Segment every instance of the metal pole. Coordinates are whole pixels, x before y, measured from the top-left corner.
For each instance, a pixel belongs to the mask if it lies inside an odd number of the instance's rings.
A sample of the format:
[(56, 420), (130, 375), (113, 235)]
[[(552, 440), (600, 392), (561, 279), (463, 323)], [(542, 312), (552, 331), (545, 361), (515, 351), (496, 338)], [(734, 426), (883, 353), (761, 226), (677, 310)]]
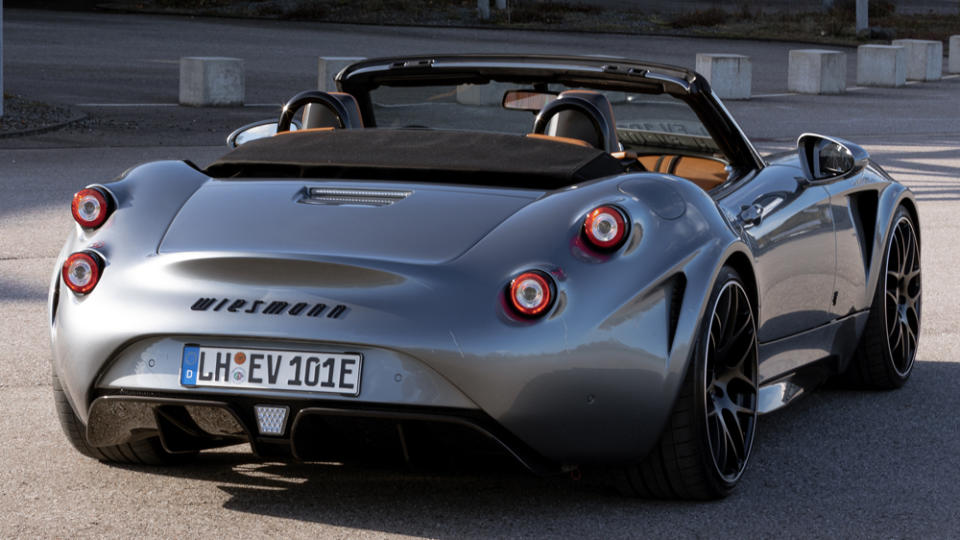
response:
[(868, 17), (868, 0), (856, 0), (856, 32), (859, 33), (868, 29), (869, 28)]
[(4, 113), (3, 108), (3, 30), (3, 1), (0, 0), (0, 118), (2, 118)]

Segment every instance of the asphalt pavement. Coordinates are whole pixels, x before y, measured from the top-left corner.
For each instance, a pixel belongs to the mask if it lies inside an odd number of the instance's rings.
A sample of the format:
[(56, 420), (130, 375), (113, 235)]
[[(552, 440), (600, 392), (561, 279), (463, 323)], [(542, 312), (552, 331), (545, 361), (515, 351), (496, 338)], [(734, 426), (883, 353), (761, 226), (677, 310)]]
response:
[[(956, 381), (960, 380), (960, 293), (955, 270), (960, 267), (960, 222), (960, 114), (957, 107), (960, 78), (899, 89), (859, 89), (840, 96), (799, 96), (786, 93), (786, 51), (808, 45), (613, 35), (378, 27), (7, 10), (4, 14), (5, 90), (86, 112), (88, 121), (56, 132), (0, 141), (0, 414), (0, 537), (394, 537), (822, 537), (960, 537), (960, 419)], [(920, 203), (925, 298), (921, 344), (914, 376), (901, 391), (857, 392), (827, 387), (761, 420), (753, 461), (740, 487), (730, 498), (707, 504), (621, 499), (599, 476), (539, 478), (508, 467), (463, 466), (462, 470), (414, 470), (258, 461), (238, 447), (203, 454), (196, 464), (174, 469), (109, 466), (78, 455), (60, 433), (49, 387), (49, 351), (46, 290), (59, 248), (71, 225), (68, 200), (73, 192), (89, 183), (108, 181), (130, 166), (153, 159), (190, 159), (203, 164), (222, 153), (225, 133), (249, 120), (273, 116), (281, 100), (316, 83), (316, 57), (427, 53), (431, 51), (618, 54), (693, 67), (696, 52), (740, 52), (754, 60), (754, 100), (727, 104), (764, 151), (789, 149), (799, 132), (819, 131), (860, 141), (890, 173), (915, 189)], [(246, 59), (248, 108), (192, 109), (177, 106), (177, 58), (186, 55), (228, 55)]]

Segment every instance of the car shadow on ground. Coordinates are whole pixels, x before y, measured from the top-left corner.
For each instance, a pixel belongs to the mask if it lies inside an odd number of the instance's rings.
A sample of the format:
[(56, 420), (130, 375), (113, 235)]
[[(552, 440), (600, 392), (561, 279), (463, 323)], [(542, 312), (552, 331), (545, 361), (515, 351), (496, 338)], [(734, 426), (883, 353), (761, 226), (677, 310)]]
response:
[[(887, 520), (872, 520), (858, 528), (864, 535), (952, 531), (960, 530), (960, 520), (948, 502), (960, 499), (960, 469), (956, 465), (956, 450), (960, 445), (960, 423), (955, 413), (958, 400), (951, 381), (960, 380), (960, 363), (919, 361), (913, 377), (903, 389), (890, 392), (857, 391), (826, 386), (787, 408), (762, 418), (751, 466), (736, 492), (726, 500), (701, 504), (627, 499), (609, 486), (610, 472), (588, 470), (579, 481), (568, 476), (538, 477), (511, 466), (473, 463), (427, 471), (396, 467), (359, 467), (324, 464), (263, 461), (245, 453), (221, 452), (202, 454), (196, 464), (178, 468), (148, 468), (142, 472), (214, 482), (229, 497), (223, 507), (233, 511), (384, 532), (433, 537), (453, 536), (467, 530), (513, 536), (594, 535), (642, 520), (646, 527), (662, 525), (680, 535), (711, 532), (735, 534), (743, 529), (742, 516), (752, 515), (751, 531), (762, 534), (781, 534), (799, 514), (815, 517), (825, 530), (846, 528), (863, 511), (885, 504)], [(676, 530), (676, 520), (691, 513), (706, 521), (691, 520), (685, 529)]]

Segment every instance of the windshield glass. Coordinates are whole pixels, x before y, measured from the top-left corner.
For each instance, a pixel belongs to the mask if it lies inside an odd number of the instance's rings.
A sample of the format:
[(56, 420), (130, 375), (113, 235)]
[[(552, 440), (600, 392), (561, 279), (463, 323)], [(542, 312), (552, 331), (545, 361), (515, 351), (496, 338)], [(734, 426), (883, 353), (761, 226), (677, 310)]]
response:
[[(437, 86), (398, 87), (382, 86), (369, 92), (377, 126), (392, 128), (416, 127), (458, 130), (472, 130), (520, 134), (531, 133), (537, 111), (506, 109), (501, 105), (505, 92), (512, 90), (532, 90), (530, 85), (494, 82), (489, 84), (468, 84)], [(647, 94), (597, 90), (606, 95), (613, 108), (618, 138), (626, 151), (649, 152), (669, 150), (722, 157), (716, 144), (692, 109), (683, 101), (667, 94)], [(574, 88), (558, 84), (551, 84), (543, 90), (555, 94)]]

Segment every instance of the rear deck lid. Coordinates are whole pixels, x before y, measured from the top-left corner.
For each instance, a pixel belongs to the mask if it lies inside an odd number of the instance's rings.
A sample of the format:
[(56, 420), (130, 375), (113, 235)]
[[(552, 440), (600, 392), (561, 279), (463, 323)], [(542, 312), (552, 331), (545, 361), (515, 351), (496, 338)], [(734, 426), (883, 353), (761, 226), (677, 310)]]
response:
[(347, 181), (331, 182), (265, 179), (240, 182), (212, 180), (203, 185), (185, 204), (173, 221), (159, 247), (159, 252), (220, 251), (282, 256), (291, 254), (376, 259), (415, 263), (437, 263), (450, 260), (463, 253), (509, 216), (542, 195), (544, 191), (513, 189)]

